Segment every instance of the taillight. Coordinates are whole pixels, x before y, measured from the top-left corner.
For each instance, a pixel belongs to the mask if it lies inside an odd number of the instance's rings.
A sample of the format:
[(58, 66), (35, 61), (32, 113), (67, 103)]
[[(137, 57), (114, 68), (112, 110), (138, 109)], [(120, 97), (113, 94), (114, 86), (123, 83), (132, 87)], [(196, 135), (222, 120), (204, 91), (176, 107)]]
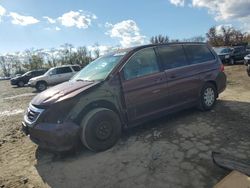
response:
[(221, 64), (220, 71), (223, 72), (224, 72), (224, 66), (225, 65)]

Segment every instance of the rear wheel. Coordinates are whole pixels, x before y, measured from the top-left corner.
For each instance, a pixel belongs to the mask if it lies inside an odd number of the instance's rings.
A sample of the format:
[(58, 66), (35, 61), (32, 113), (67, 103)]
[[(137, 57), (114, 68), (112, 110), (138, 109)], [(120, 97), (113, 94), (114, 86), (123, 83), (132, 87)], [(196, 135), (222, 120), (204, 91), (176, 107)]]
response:
[(199, 105), (199, 109), (201, 109), (203, 111), (211, 110), (213, 107), (216, 101), (217, 95), (217, 91), (215, 86), (211, 83), (206, 83), (203, 87), (200, 94)]
[(37, 91), (43, 91), (47, 89), (47, 83), (43, 81), (41, 81), (37, 83), (36, 86)]
[(98, 108), (89, 112), (83, 119), (81, 123), (82, 132), (81, 133), (81, 140), (84, 145), (89, 149), (93, 151), (103, 151), (108, 149), (112, 147), (117, 142), (120, 137), (121, 133), (121, 123), (119, 118), (117, 114), (111, 110), (104, 108)]
[(24, 87), (24, 82), (23, 81), (19, 81), (17, 85), (19, 86), (17, 87)]

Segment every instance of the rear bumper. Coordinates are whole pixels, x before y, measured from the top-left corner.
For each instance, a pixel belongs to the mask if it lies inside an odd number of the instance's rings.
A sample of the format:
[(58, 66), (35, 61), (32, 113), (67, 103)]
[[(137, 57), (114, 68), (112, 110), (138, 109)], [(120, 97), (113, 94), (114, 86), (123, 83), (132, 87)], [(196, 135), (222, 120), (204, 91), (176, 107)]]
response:
[(225, 73), (224, 72), (220, 72), (217, 77), (216, 80), (218, 94), (222, 93), (226, 88), (227, 82), (227, 77)]
[(80, 139), (80, 128), (79, 126), (75, 124), (70, 122), (66, 122), (61, 124), (43, 123), (38, 124), (33, 127), (29, 127), (25, 122), (22, 122), (22, 129), (25, 134), (29, 136), (31, 140), (42, 148), (51, 150), (56, 151), (65, 151), (69, 150), (73, 148), (79, 143)]

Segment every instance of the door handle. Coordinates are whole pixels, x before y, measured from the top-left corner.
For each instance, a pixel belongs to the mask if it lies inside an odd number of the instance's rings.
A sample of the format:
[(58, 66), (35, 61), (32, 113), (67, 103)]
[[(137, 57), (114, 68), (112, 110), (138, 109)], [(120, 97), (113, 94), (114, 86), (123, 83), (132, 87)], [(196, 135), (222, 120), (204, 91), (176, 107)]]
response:
[(160, 92), (162, 90), (158, 89), (157, 90), (153, 90), (152, 93), (155, 94)]
[(174, 75), (171, 75), (170, 78), (172, 79), (174, 79), (178, 76)]

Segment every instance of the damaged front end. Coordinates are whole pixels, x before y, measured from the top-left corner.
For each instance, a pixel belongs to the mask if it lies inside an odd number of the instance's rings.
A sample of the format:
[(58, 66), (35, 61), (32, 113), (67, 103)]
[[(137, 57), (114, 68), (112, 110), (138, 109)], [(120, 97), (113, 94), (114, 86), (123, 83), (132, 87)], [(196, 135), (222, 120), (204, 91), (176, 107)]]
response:
[(63, 151), (72, 149), (79, 141), (79, 133), (80, 127), (76, 124), (69, 118), (67, 116), (74, 102), (70, 101), (66, 101), (68, 102), (52, 104), (50, 108), (38, 108), (30, 104), (26, 114), (24, 117), (24, 122), (22, 122), (22, 128), (25, 134), (29, 136), (31, 140), (42, 148), (50, 149), (56, 151)]
[(75, 147), (80, 141), (80, 126), (74, 122), (74, 119), (70, 115), (71, 111), (80, 99), (81, 93), (96, 84), (84, 83), (80, 83), (64, 83), (43, 92), (38, 95), (32, 100), (24, 117), (24, 121), (22, 123), (22, 128), (24, 133), (29, 136), (31, 140), (42, 148), (49, 149), (55, 151), (64, 151), (69, 150)]

